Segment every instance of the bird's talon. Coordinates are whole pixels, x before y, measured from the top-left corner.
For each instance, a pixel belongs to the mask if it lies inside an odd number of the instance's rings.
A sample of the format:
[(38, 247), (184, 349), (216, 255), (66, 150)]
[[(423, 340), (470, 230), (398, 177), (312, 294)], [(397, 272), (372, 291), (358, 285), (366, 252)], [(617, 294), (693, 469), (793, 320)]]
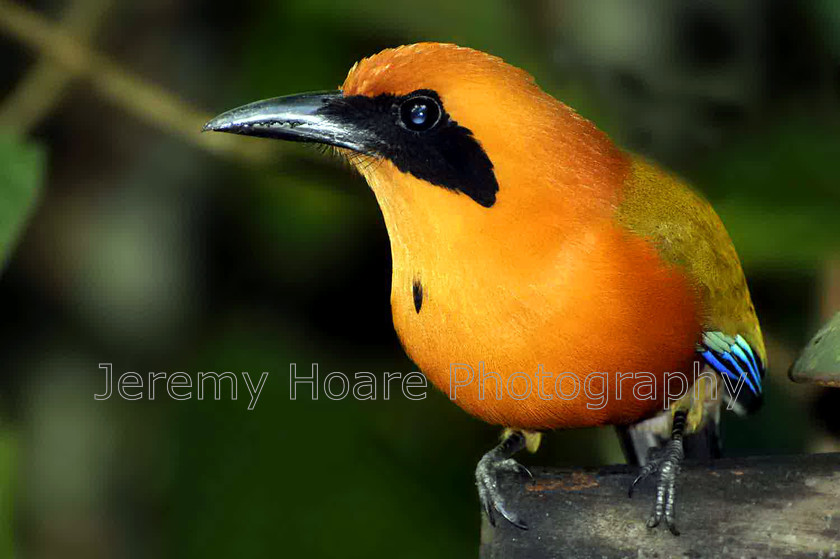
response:
[(628, 490), (628, 498), (632, 498), (633, 496), (636, 485), (646, 476), (643, 474), (639, 474), (634, 480), (630, 486)]
[[(528, 529), (527, 523), (522, 520), (514, 513), (508, 509), (499, 489), (497, 479), (498, 471), (511, 469), (500, 464), (485, 466), (483, 468), (481, 463), (477, 471), (477, 482), (479, 486), (479, 496), (489, 521), (492, 526), (496, 527), (496, 511), (507, 521), (521, 529), (526, 530)], [(519, 473), (519, 469), (515, 470)]]
[(515, 517), (509, 518), (505, 517), (508, 521), (519, 529), (527, 531), (529, 528), (526, 522), (514, 516)]
[(530, 470), (526, 467), (518, 463), (517, 464), (517, 469), (518, 473), (527, 477), (531, 482), (535, 481), (534, 477)]
[(527, 530), (528, 526), (518, 515), (509, 510), (500, 490), (499, 475), (502, 471), (526, 476), (533, 480), (533, 476), (529, 470), (510, 457), (510, 455), (524, 447), (524, 437), (520, 434), (514, 434), (484, 456), (478, 463), (475, 474), (480, 501), (491, 525), (496, 526), (495, 517), (497, 511), (506, 520), (520, 529)]
[(677, 414), (675, 418), (674, 436), (666, 445), (654, 452), (650, 452), (651, 461), (644, 466), (629, 488), (628, 494), (631, 498), (636, 485), (646, 477), (658, 472), (657, 489), (653, 515), (649, 519), (646, 524), (648, 530), (659, 526), (663, 518), (670, 532), (676, 536), (680, 534), (674, 523), (674, 507), (676, 479), (679, 473), (681, 462), (684, 456), (682, 438), (682, 430), (684, 426), (685, 414)]

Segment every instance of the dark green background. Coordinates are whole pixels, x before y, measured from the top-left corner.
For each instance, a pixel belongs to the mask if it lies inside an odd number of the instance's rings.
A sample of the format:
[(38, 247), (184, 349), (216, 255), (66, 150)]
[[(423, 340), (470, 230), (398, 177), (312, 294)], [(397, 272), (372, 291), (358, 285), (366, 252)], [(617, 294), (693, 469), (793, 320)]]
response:
[[(304, 374), (317, 361), (322, 378), (332, 371), (412, 371), (391, 327), (389, 305), (390, 264), (386, 233), (371, 192), (346, 166), (307, 146), (243, 144), (243, 150), (270, 149), (267, 163), (210, 154), (191, 134), (172, 134), (161, 117), (143, 118), (90, 86), (89, 76), (74, 81), (35, 122), (25, 124), (3, 107), (41, 59), (38, 50), (0, 32), (0, 189), (0, 244), (19, 238), (0, 280), (2, 380), (0, 396), (0, 557), (460, 557), (476, 555), (480, 519), (471, 474), (480, 455), (494, 443), (497, 431), (471, 418), (436, 392), (418, 403), (400, 397), (372, 402), (289, 399), (289, 363)], [(24, 4), (50, 22), (88, 3), (105, 14), (87, 43), (125, 69), (207, 116), (255, 99), (338, 86), (355, 60), (389, 46), (424, 40), (455, 42), (490, 52), (530, 71), (544, 88), (595, 121), (625, 147), (644, 153), (690, 179), (718, 208), (742, 257), (768, 343), (771, 362), (766, 407), (752, 419), (726, 418), (724, 431), (728, 454), (839, 451), (837, 394), (790, 384), (784, 374), (795, 354), (838, 303), (840, 284), (840, 130), (838, 118), (840, 15), (834, 2), (644, 2), (382, 1), (132, 2), (77, 1)], [(237, 401), (93, 401), (102, 386), (101, 362), (113, 362), (115, 373), (161, 371), (271, 372), (255, 411), (248, 412), (244, 384)], [(610, 429), (551, 434), (530, 464), (592, 464), (622, 460)]]

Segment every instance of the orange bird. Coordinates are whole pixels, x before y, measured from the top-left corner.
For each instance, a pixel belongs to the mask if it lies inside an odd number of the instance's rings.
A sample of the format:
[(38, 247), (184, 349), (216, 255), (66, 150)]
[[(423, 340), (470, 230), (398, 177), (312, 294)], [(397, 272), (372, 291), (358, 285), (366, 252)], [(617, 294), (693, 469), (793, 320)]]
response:
[[(206, 125), (205, 130), (331, 145), (365, 177), (379, 203), (390, 237), (393, 265), (391, 302), (395, 327), (407, 352), (428, 378), (470, 414), (505, 428), (502, 442), (481, 459), (475, 472), (480, 499), (492, 523), (496, 512), (517, 526), (526, 526), (500, 493), (496, 477), (503, 470), (527, 471), (510, 457), (525, 447), (536, 450), (540, 431), (601, 425), (633, 425), (658, 413), (672, 422), (672, 436), (636, 479), (658, 472), (657, 498), (649, 527), (663, 520), (674, 533), (674, 484), (683, 454), (683, 434), (701, 429), (715, 413), (717, 374), (727, 382), (720, 394), (738, 410), (753, 410), (760, 404), (766, 358), (761, 333), (739, 260), (726, 230), (710, 205), (678, 179), (619, 148), (594, 125), (540, 89), (529, 74), (483, 52), (448, 44), (422, 43), (386, 50), (354, 65), (339, 91), (283, 97), (252, 103), (220, 115)], [(704, 365), (703, 390), (688, 390), (663, 414), (675, 372), (682, 372), (691, 386), (695, 361)]]

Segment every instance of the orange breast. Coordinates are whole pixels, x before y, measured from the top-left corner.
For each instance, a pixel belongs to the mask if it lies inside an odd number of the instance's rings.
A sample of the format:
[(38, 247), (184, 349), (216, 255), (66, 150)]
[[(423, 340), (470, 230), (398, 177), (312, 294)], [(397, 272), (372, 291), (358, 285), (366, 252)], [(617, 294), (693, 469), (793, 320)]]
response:
[[(418, 278), (423, 284), (423, 300), (420, 312), (416, 312), (411, 295), (414, 276), (395, 273), (392, 300), (395, 325), (409, 355), (433, 383), (465, 410), (489, 423), (532, 429), (565, 428), (634, 422), (663, 409), (665, 372), (680, 371), (690, 376), (700, 329), (695, 296), (678, 270), (662, 268), (654, 251), (640, 239), (635, 239), (611, 226), (581, 238), (582, 246), (558, 257), (557, 268), (514, 279), (503, 277), (495, 270), (478, 267), (464, 274), (428, 277), (418, 270)], [(634, 385), (650, 376), (619, 376), (618, 373), (652, 373), (658, 393), (649, 400), (641, 383), (635, 396)], [(570, 373), (557, 382), (562, 373)]]
[[(568, 428), (634, 422), (663, 410), (665, 374), (676, 371), (691, 376), (696, 344), (701, 335), (699, 298), (679, 267), (664, 264), (651, 244), (623, 229), (610, 215), (591, 211), (584, 223), (557, 223), (567, 216), (535, 213), (526, 228), (516, 216), (506, 224), (504, 197), (489, 212), (465, 197), (425, 184), (411, 184), (414, 179), (380, 167), (376, 177), (386, 177), (382, 183), (372, 183), (388, 226), (393, 258), (392, 307), (395, 327), (408, 354), (433, 383), (469, 413), (492, 424), (532, 429)], [(415, 282), (422, 286), (422, 303), (418, 313), (413, 292)], [(650, 396), (642, 381), (654, 378), (657, 392)], [(630, 378), (626, 373), (651, 373)]]

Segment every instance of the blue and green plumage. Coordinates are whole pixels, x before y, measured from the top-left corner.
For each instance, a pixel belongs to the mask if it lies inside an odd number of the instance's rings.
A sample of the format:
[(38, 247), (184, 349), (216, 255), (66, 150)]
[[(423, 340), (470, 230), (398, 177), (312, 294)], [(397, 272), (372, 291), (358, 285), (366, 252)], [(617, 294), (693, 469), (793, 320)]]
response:
[(763, 393), (764, 366), (747, 341), (740, 334), (733, 336), (717, 332), (704, 332), (702, 343), (697, 349), (708, 365), (724, 378), (726, 382), (724, 396), (732, 405), (736, 412), (748, 413), (757, 409), (761, 405)]

